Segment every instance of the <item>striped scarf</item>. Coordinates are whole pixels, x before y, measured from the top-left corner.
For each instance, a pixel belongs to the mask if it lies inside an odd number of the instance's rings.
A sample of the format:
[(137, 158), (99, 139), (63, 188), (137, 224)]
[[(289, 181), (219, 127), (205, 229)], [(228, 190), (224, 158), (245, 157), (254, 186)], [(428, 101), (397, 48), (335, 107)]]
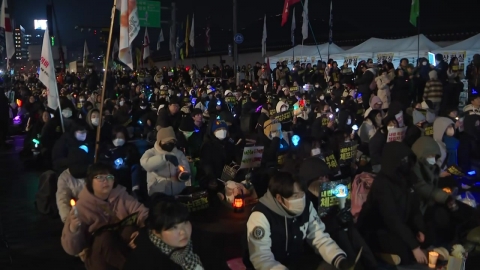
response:
[(149, 237), (151, 241), (155, 246), (159, 248), (161, 252), (168, 256), (172, 261), (179, 265), (185, 270), (194, 270), (203, 269), (203, 267), (199, 257), (195, 253), (194, 255), (192, 247), (192, 243), (190, 240), (186, 247), (182, 248), (173, 248), (168, 245), (159, 238), (151, 231), (149, 231)]

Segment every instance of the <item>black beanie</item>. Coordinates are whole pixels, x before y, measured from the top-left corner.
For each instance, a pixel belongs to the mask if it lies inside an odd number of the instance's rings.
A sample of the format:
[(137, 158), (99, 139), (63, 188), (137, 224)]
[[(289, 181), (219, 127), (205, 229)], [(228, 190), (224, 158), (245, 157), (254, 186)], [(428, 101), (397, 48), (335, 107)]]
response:
[(187, 117), (183, 117), (179, 127), (179, 130), (186, 132), (193, 132), (195, 129), (194, 123), (192, 118), (188, 116)]

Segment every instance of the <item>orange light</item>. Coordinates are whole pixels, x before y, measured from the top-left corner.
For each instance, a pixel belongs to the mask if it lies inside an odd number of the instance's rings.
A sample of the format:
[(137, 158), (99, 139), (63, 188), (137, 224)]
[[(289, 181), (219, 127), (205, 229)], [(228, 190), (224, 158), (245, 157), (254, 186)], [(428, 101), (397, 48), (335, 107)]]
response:
[(22, 107), (23, 104), (22, 100), (18, 99), (16, 101), (18, 107)]
[(442, 189), (442, 190), (448, 194), (451, 194), (452, 192), (450, 188), (446, 187)]
[(235, 198), (234, 200), (233, 207), (236, 208), (242, 208), (244, 205), (243, 199), (239, 198)]
[(184, 172), (185, 170), (183, 166), (179, 165), (178, 167), (180, 171), (180, 172)]
[(71, 198), (70, 203), (72, 207), (76, 205), (76, 203), (74, 199), (72, 199)]

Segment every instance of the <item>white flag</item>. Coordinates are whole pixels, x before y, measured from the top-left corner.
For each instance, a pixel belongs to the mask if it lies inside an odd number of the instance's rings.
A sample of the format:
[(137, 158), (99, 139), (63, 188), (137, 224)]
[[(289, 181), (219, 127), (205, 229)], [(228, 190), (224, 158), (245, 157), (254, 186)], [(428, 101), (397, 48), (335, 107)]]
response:
[(89, 53), (87, 44), (86, 39), (84, 45), (83, 61), (83, 68), (86, 68), (88, 63), (88, 57)]
[(163, 29), (161, 29), (159, 36), (159, 38), (157, 42), (157, 50), (160, 50), (161, 41), (162, 43), (164, 40)]
[(302, 32), (303, 40), (307, 39), (308, 37), (308, 27), (309, 22), (308, 15), (308, 0), (305, 0), (303, 12), (303, 17)]
[(169, 44), (169, 49), (172, 56), (173, 57), (175, 57), (176, 53), (176, 39), (175, 41), (172, 33), (172, 26), (170, 26)]
[(5, 37), (7, 62), (14, 56), (15, 52), (14, 42), (13, 35), (13, 31), (10, 18), (9, 11), (7, 14), (6, 10), (8, 6), (7, 0), (3, 0), (2, 2), (0, 14), (0, 27), (5, 29)]
[(114, 55), (119, 51), (119, 47), (118, 40), (117, 38), (114, 43), (114, 45), (112, 53), (112, 62), (115, 58)]
[(143, 46), (143, 60), (144, 60), (150, 56), (150, 43), (149, 39), (148, 30), (149, 29), (145, 28), (145, 32)]
[(266, 53), (266, 41), (267, 37), (266, 20), (266, 16), (265, 14), (264, 19), (263, 33), (262, 40), (262, 56), (265, 57)]
[(48, 105), (51, 109), (55, 110), (59, 107), (58, 100), (58, 91), (55, 72), (54, 63), (52, 53), (52, 51), (48, 29), (45, 32), (43, 42), (41, 54), (40, 67), (39, 79), (47, 88), (48, 98), (47, 96)]
[(195, 44), (194, 39), (195, 39), (194, 32), (194, 14), (192, 17), (191, 27), (189, 37), (189, 42), (191, 47), (194, 47)]
[(118, 3), (117, 7), (120, 11), (120, 18), (128, 18), (128, 20), (120, 20), (119, 59), (121, 61), (132, 69), (133, 69), (133, 63), (132, 54), (130, 48), (133, 41), (138, 34), (140, 30), (139, 17), (138, 19), (137, 0), (122, 0)]

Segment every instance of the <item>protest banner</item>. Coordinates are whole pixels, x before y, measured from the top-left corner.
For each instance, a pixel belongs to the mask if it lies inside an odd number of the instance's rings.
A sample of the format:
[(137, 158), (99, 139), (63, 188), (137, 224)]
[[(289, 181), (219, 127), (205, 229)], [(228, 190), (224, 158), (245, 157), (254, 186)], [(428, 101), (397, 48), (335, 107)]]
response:
[(237, 104), (237, 100), (236, 97), (225, 97), (225, 102), (233, 105)]
[(388, 131), (387, 139), (387, 143), (390, 142), (397, 141), (402, 142), (405, 136), (406, 131), (406, 127), (402, 127), (404, 128), (393, 128), (389, 130)]
[(350, 204), (352, 187), (349, 179), (341, 179), (343, 180), (325, 182), (320, 184), (319, 194), (320, 194), (319, 198), (318, 213), (320, 217), (327, 215), (331, 209), (335, 207), (335, 208), (339, 205), (339, 201), (337, 197), (337, 187), (342, 186), (346, 186), (348, 190), (346, 202), (346, 206)]
[(281, 123), (288, 123), (292, 121), (293, 120), (293, 116), (292, 111), (283, 111), (285, 112), (276, 113), (274, 116), (275, 119)]
[(243, 153), (240, 169), (260, 167), (263, 154), (264, 148), (263, 146), (253, 146), (249, 147), (245, 147)]
[(424, 131), (424, 135), (427, 136), (433, 137), (434, 132), (433, 127), (433, 123), (429, 123), (425, 126)]
[(339, 161), (340, 165), (348, 165), (356, 158), (356, 154), (358, 145), (356, 142), (345, 142), (340, 145), (340, 154)]

